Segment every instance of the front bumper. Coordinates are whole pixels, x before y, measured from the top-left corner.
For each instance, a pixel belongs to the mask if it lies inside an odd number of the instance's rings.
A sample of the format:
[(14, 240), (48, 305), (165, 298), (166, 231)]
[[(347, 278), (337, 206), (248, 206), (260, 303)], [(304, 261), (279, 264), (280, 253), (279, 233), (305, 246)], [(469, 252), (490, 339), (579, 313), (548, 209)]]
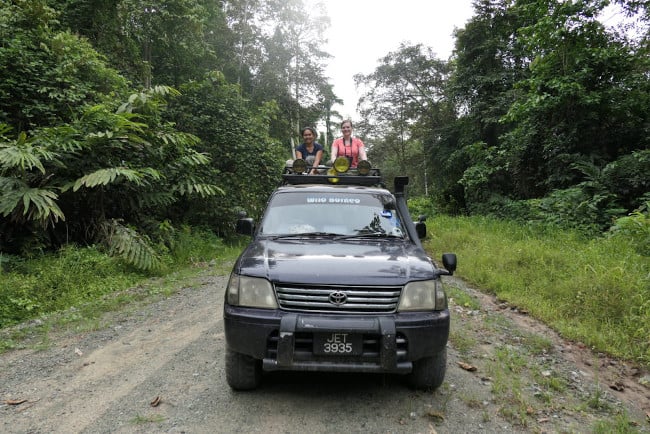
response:
[[(224, 323), (226, 342), (230, 350), (263, 360), (263, 369), (267, 371), (285, 370), (304, 371), (408, 373), (412, 370), (412, 362), (441, 352), (447, 344), (450, 320), (449, 311), (397, 313), (393, 314), (357, 315), (305, 314), (281, 311), (235, 307), (226, 304), (224, 311)], [(355, 356), (322, 356), (313, 353), (313, 333), (332, 333), (338, 332), (363, 335), (363, 353)]]

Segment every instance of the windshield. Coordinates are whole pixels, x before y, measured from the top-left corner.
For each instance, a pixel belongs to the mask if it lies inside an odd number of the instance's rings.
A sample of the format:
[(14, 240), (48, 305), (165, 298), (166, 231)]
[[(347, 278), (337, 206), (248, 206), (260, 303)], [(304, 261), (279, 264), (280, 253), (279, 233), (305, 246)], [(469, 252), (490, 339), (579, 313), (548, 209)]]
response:
[(352, 236), (357, 235), (383, 235), (397, 237), (404, 237), (405, 231), (396, 209), (393, 197), (386, 194), (374, 194), (343, 191), (339, 192), (325, 193), (296, 192), (284, 193), (275, 195), (269, 205), (261, 223), (260, 234), (267, 235), (287, 235), (308, 234)]

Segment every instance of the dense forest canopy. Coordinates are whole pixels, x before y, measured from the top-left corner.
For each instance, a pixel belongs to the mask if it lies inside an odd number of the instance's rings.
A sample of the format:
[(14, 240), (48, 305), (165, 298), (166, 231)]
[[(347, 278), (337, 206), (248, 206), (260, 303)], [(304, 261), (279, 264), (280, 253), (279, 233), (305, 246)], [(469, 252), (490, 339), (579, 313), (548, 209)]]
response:
[[(26, 255), (71, 243), (103, 245), (143, 269), (156, 267), (156, 248), (169, 242), (170, 229), (184, 225), (201, 226), (228, 237), (236, 215), (244, 210), (257, 217), (298, 139), (299, 127), (319, 124), (330, 142), (341, 118), (336, 109), (341, 100), (324, 73), (327, 62), (336, 62), (335, 54), (321, 50), (328, 21), (324, 7), (307, 10), (302, 0), (149, 0), (2, 0), (0, 12), (0, 253)], [(578, 227), (593, 234), (603, 233), (618, 219), (634, 213), (647, 228), (650, 197), (650, 2), (634, 0), (474, 0), (474, 16), (455, 33), (455, 50), (450, 59), (438, 59), (430, 46), (403, 44), (380, 60), (373, 73), (354, 77), (366, 92), (360, 100), (356, 131), (368, 143), (370, 160), (390, 178), (398, 173), (411, 176), (411, 196), (426, 196), (437, 210), (455, 213), (485, 214)], [(610, 4), (619, 7), (635, 28), (607, 28), (598, 17)]]

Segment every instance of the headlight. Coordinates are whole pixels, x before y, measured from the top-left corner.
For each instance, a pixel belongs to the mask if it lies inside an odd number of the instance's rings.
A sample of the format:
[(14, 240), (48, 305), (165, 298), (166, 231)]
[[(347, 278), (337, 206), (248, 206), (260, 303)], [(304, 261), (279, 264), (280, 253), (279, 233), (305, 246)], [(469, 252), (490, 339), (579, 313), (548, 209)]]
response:
[(278, 307), (274, 295), (273, 289), (271, 283), (265, 279), (238, 275), (233, 273), (230, 277), (227, 288), (227, 302), (232, 305), (239, 306), (266, 308), (272, 309)]
[(442, 310), (447, 308), (447, 300), (446, 295), (439, 280), (429, 280), (427, 281), (420, 281), (408, 283), (404, 288), (399, 304), (398, 311)]

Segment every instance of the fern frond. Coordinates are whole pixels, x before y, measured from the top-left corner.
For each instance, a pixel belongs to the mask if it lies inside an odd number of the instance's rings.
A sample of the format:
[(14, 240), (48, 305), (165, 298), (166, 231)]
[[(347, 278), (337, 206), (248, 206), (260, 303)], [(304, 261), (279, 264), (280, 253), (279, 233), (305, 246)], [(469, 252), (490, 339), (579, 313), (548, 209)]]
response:
[(0, 194), (0, 214), (6, 217), (12, 214), (16, 220), (22, 219), (30, 221), (39, 221), (45, 226), (50, 222), (55, 223), (61, 220), (65, 220), (65, 216), (57, 204), (58, 195), (52, 191), (46, 189), (32, 188), (22, 183), (6, 181), (7, 178), (2, 178), (0, 185), (11, 187)]
[(196, 166), (208, 164), (210, 161), (209, 155), (191, 150), (188, 150), (186, 155), (182, 156), (180, 160), (184, 165), (189, 166)]
[(58, 157), (58, 154), (51, 151), (42, 146), (33, 146), (30, 140), (26, 136), (24, 132), (21, 132), (17, 140), (8, 142), (0, 143), (0, 166), (5, 169), (18, 168), (22, 170), (30, 170), (37, 168), (41, 173), (45, 173), (45, 169), (41, 161), (49, 161)]
[(140, 186), (146, 183), (147, 176), (156, 180), (161, 178), (161, 173), (152, 168), (133, 169), (122, 167), (101, 169), (84, 176), (75, 181), (73, 188), (75, 192), (82, 187), (92, 188), (101, 185), (107, 185), (113, 183), (120, 177), (124, 178), (128, 181)]
[(5, 138), (4, 135), (12, 130), (12, 127), (5, 123), (0, 123), (0, 137)]
[(163, 175), (157, 170), (153, 168), (147, 167), (148, 168), (143, 168), (139, 169), (140, 172), (143, 176), (148, 177), (154, 180), (159, 180), (163, 178)]
[(598, 166), (591, 162), (587, 161), (579, 161), (572, 164), (571, 167), (575, 170), (579, 171), (580, 173), (584, 175), (587, 180), (592, 182), (597, 181), (601, 178), (602, 170)]
[(182, 195), (198, 194), (202, 197), (206, 197), (213, 196), (219, 194), (225, 195), (225, 191), (216, 185), (196, 182), (193, 178), (189, 178), (184, 180), (184, 182), (178, 184), (172, 189)]
[[(82, 150), (85, 144), (79, 141), (78, 131), (68, 125), (61, 125), (63, 126), (50, 127), (39, 130), (35, 133), (33, 141), (43, 147), (49, 150), (56, 150), (56, 151), (68, 154), (74, 154)], [(53, 154), (51, 160), (57, 159), (58, 155)]]
[(173, 204), (176, 200), (175, 196), (169, 192), (157, 192), (143, 195), (141, 195), (139, 205), (144, 207), (149, 206), (155, 206), (164, 207)]
[(102, 225), (102, 232), (104, 236), (103, 242), (108, 246), (110, 254), (120, 257), (128, 263), (142, 270), (151, 270), (158, 269), (161, 263), (160, 259), (151, 245), (148, 238), (138, 233), (137, 231), (122, 224), (116, 220), (107, 220)]
[(0, 192), (7, 192), (11, 190), (16, 190), (26, 185), (24, 182), (17, 178), (13, 177), (6, 177), (0, 176)]

